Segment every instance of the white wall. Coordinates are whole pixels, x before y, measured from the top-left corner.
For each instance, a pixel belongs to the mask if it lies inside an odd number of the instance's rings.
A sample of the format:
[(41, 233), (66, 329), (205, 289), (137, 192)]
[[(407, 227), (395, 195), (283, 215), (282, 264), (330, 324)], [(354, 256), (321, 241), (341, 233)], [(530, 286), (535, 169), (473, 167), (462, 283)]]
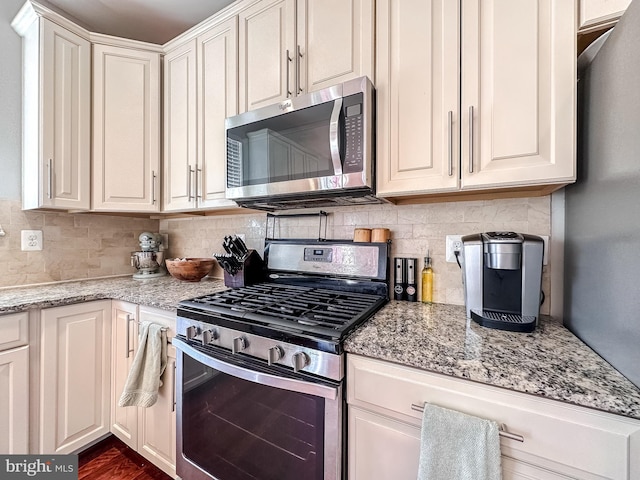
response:
[(10, 23), (23, 4), (25, 0), (0, 0), (0, 7), (0, 167), (0, 199), (20, 200), (21, 192), (21, 73), (22, 69), (21, 54), (21, 39), (11, 27)]

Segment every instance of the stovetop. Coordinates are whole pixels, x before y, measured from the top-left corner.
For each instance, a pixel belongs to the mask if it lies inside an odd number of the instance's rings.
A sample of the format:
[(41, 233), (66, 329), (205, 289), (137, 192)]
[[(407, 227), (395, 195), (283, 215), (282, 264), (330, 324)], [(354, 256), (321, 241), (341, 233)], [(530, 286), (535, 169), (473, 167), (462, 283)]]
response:
[(318, 288), (265, 282), (254, 285), (198, 297), (180, 302), (177, 316), (187, 316), (202, 322), (227, 326), (237, 325), (240, 330), (249, 331), (242, 326), (264, 327), (263, 335), (272, 338), (285, 336), (291, 341), (297, 337), (307, 339), (307, 346), (311, 346), (308, 340), (315, 339), (319, 342), (339, 343), (358, 325), (369, 317), (385, 304), (387, 300), (384, 296)]

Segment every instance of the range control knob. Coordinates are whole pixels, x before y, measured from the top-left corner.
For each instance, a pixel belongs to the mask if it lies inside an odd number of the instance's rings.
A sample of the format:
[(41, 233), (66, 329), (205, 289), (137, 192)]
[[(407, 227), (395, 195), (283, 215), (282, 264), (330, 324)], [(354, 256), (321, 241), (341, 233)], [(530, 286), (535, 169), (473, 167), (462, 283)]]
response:
[(192, 340), (193, 339), (200, 333), (200, 329), (196, 326), (193, 326), (193, 325), (186, 328), (186, 336), (188, 340)]
[(243, 337), (236, 337), (233, 339), (232, 348), (232, 354), (235, 354), (247, 348), (247, 343), (245, 338)]
[(310, 364), (310, 358), (306, 353), (302, 352), (298, 352), (292, 355), (292, 364), (294, 372), (297, 372), (301, 370), (305, 367)]
[(275, 363), (279, 360), (283, 358), (284, 354), (284, 350), (279, 346), (274, 346), (268, 349), (268, 357), (267, 359), (270, 366)]
[(218, 338), (218, 333), (214, 330), (204, 330), (202, 333), (201, 341), (203, 346), (207, 345)]

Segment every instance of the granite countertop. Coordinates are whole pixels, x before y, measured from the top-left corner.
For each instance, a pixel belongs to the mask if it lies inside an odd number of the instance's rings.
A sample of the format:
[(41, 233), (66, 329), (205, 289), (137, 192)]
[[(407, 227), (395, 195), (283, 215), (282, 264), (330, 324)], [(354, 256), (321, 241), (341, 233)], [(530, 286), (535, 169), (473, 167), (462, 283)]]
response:
[(640, 390), (557, 321), (543, 316), (536, 330), (531, 333), (506, 332), (482, 327), (467, 319), (464, 306), (392, 301), (348, 337), (344, 346), (347, 352), (384, 360), (433, 372), (504, 388), (640, 419)]
[(135, 280), (130, 276), (57, 283), (34, 286), (0, 289), (0, 314), (22, 311), (31, 308), (47, 308), (102, 299), (115, 299), (171, 311), (177, 309), (178, 301), (226, 289), (223, 280), (207, 277), (198, 282), (184, 282), (167, 275), (162, 277), (145, 280)]
[[(391, 301), (347, 338), (345, 351), (438, 373), (640, 419), (640, 390), (589, 348), (557, 321), (544, 316), (534, 332), (526, 334), (487, 329), (467, 320), (463, 306)], [(101, 299), (115, 299), (174, 312), (180, 300), (227, 289), (222, 280), (206, 277), (198, 283), (182, 282), (168, 275), (150, 280), (136, 280), (129, 276), (0, 289), (0, 315), (35, 308), (47, 308)]]

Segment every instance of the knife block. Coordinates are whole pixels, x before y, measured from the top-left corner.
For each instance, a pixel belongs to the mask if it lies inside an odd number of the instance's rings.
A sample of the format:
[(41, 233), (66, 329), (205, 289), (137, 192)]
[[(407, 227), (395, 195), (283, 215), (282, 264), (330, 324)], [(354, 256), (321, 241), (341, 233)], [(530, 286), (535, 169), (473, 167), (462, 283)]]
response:
[(259, 254), (254, 250), (249, 250), (249, 253), (244, 261), (241, 269), (233, 275), (225, 270), (224, 272), (224, 280), (225, 286), (232, 288), (239, 288), (254, 284), (262, 281), (265, 279), (266, 273), (265, 265)]

